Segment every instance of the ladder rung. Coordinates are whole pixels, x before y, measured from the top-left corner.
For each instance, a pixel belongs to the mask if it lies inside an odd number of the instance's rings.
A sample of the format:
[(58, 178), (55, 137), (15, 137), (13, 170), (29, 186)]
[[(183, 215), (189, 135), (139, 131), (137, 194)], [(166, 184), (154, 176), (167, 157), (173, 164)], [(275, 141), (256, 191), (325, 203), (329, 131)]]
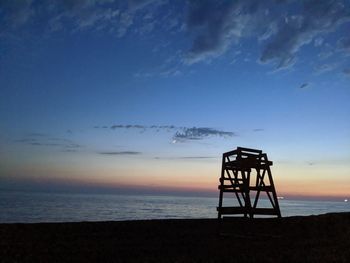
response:
[(253, 186), (248, 188), (251, 190), (256, 191), (261, 190), (259, 191), (271, 192), (273, 191), (273, 187), (271, 186), (261, 186), (259, 187)]
[(229, 181), (242, 181), (245, 179), (241, 178), (231, 178), (233, 179), (229, 178), (220, 178), (220, 180)]
[(259, 208), (233, 207), (217, 207), (217, 211), (221, 213), (222, 214), (237, 214), (252, 213), (262, 215), (278, 215), (278, 211), (276, 209), (272, 208)]
[(237, 150), (240, 151), (254, 152), (257, 153), (262, 154), (262, 150), (255, 149), (242, 147), (237, 147)]
[(246, 186), (243, 184), (232, 184), (230, 185), (220, 185), (219, 184), (218, 189), (223, 189), (221, 190), (227, 189), (231, 189), (239, 187), (239, 188), (243, 188)]

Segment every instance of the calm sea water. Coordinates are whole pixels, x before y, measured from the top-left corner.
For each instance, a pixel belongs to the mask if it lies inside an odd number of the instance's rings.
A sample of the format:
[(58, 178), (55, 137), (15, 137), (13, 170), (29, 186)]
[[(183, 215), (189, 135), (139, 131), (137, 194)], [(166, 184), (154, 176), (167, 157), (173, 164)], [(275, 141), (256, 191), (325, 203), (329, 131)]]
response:
[[(216, 209), (218, 202), (218, 198), (165, 196), (146, 196), (87, 194), (66, 194), (11, 192), (0, 192), (0, 223), (27, 222), (59, 222), (92, 221), (127, 220), (183, 218), (216, 218), (217, 214)], [(350, 212), (350, 202), (332, 202), (280, 200), (281, 211), (283, 216), (305, 215), (320, 214), (332, 212)], [(262, 205), (267, 200), (262, 200)]]

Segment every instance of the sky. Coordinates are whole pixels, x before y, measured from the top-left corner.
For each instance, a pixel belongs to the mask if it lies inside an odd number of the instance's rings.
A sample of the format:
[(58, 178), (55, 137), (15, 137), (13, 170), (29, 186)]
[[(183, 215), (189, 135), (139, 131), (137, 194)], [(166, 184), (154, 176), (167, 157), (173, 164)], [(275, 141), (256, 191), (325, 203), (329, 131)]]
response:
[(342, 200), (350, 195), (350, 2), (331, 0), (293, 0), (181, 1), (159, 0), (67, 0), (48, 1), (29, 0), (1, 0), (0, 5), (0, 188), (9, 190), (130, 192), (137, 193), (217, 194), (218, 179), (220, 175), (222, 154), (239, 146), (262, 149), (274, 163), (272, 170), (278, 194), (289, 197), (330, 198)]

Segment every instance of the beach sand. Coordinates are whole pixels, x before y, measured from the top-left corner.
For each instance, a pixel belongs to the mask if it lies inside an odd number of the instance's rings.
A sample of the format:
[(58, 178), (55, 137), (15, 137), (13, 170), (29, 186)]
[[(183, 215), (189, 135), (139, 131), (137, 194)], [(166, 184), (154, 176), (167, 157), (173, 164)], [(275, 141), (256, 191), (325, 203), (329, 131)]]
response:
[(0, 262), (350, 262), (350, 213), (337, 213), (316, 216), (260, 219), (251, 220), (242, 218), (235, 218), (223, 221), (220, 235), (217, 231), (217, 220), (213, 219), (131, 221), (107, 222), (51, 223), (23, 224), (0, 224)]

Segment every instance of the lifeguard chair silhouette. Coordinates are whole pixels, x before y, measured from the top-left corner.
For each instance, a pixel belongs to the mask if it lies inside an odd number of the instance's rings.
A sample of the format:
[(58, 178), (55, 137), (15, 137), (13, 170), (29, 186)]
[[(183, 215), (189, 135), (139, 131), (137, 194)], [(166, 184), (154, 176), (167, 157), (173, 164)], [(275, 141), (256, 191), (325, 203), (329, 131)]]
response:
[[(223, 215), (234, 215), (241, 214), (247, 217), (253, 218), (256, 215), (274, 215), (281, 218), (281, 214), (279, 206), (278, 200), (270, 168), (273, 164), (273, 162), (268, 160), (267, 155), (260, 150), (238, 147), (237, 149), (223, 154), (221, 175), (219, 188), (220, 192), (219, 199), (219, 205), (217, 208), (219, 221)], [(237, 198), (237, 206), (223, 206), (223, 200), (225, 192), (232, 194)], [(258, 207), (259, 196), (265, 192), (272, 207)]]

